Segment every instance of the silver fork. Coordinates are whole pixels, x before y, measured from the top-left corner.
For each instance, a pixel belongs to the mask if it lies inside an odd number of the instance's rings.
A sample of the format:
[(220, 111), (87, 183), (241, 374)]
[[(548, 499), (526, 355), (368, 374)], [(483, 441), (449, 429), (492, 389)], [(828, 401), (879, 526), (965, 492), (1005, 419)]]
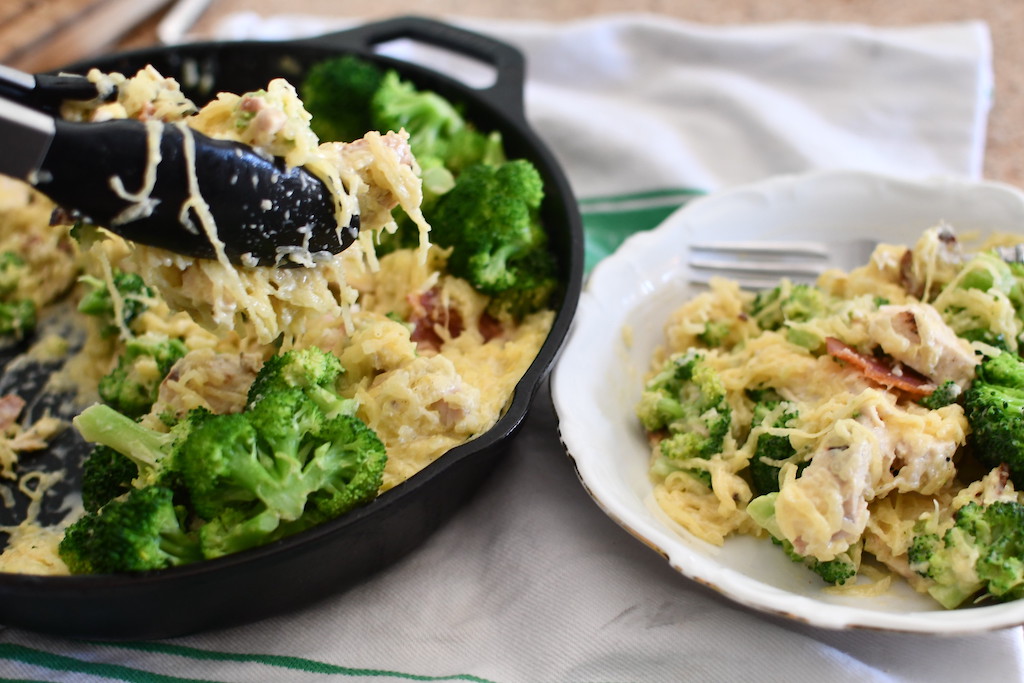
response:
[(837, 268), (847, 271), (867, 263), (878, 242), (867, 239), (830, 242), (808, 241), (730, 241), (694, 243), (690, 245), (688, 263), (691, 270), (691, 282), (707, 285), (712, 276), (720, 276), (735, 280), (745, 289), (767, 289), (776, 286), (781, 278), (787, 278), (794, 282), (813, 283), (826, 269)]

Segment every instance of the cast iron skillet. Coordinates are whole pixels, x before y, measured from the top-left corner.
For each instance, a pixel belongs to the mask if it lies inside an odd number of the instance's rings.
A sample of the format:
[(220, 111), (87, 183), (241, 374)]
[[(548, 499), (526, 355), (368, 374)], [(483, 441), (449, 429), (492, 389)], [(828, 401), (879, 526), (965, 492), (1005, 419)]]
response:
[[(507, 411), (492, 429), (471, 442), (453, 449), (414, 477), (380, 496), (372, 503), (330, 523), (267, 546), (211, 561), (135, 576), (44, 577), (14, 574), (0, 574), (0, 624), (71, 637), (112, 640), (156, 639), (245, 623), (298, 608), (331, 593), (347, 589), (407, 554), (452, 515), (474, 491), (500, 458), (524, 417), (534, 395), (552, 365), (568, 331), (581, 289), (583, 268), (582, 225), (574, 195), (554, 158), (526, 123), (523, 106), (524, 59), (518, 51), (503, 43), (428, 19), (411, 17), (389, 20), (314, 39), (279, 43), (254, 42), (208, 43), (133, 51), (66, 67), (66, 71), (82, 72), (90, 66), (130, 74), (147, 64), (180, 80), (187, 93), (201, 105), (220, 91), (242, 92), (262, 88), (274, 76), (284, 76), (297, 84), (310, 64), (338, 54), (354, 53), (396, 70), (422, 88), (434, 90), (465, 107), (466, 117), (484, 130), (500, 129), (510, 156), (532, 159), (544, 178), (547, 196), (541, 214), (559, 263), (563, 288), (551, 333), (517, 388)], [(439, 47), (493, 66), (498, 74), (494, 86), (478, 90), (423, 67), (374, 54), (374, 47), (400, 37)], [(40, 383), (53, 366), (33, 361), (20, 368), (17, 361), (8, 364), (0, 381), (0, 392), (16, 390), (30, 401), (29, 411), (58, 410), (67, 403), (64, 397), (38, 393)], [(43, 468), (67, 466), (69, 482), (44, 503), (44, 517), (59, 508), (64, 496), (72, 494), (83, 445), (73, 430), (68, 430), (54, 449), (40, 458)], [(75, 331), (62, 330), (76, 343)]]

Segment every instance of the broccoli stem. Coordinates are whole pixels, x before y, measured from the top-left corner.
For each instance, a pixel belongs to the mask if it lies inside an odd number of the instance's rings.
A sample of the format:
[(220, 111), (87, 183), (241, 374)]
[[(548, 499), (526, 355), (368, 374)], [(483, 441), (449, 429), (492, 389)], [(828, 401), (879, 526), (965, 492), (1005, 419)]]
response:
[(83, 411), (72, 421), (81, 435), (87, 441), (107, 446), (130, 458), (141, 470), (153, 470), (166, 453), (173, 437), (147, 428), (108, 406), (101, 404), (94, 404)]

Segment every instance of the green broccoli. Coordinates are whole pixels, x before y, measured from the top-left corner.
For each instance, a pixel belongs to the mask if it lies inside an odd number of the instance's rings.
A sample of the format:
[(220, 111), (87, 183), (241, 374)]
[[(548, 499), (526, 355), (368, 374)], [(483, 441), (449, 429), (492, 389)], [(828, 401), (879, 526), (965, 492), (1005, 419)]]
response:
[(976, 368), (976, 378), (963, 395), (963, 403), (970, 431), (968, 439), (976, 458), (990, 468), (1005, 464), (1017, 487), (1024, 487), (1024, 361), (1016, 354), (1004, 352), (996, 356), (987, 358)]
[[(185, 547), (185, 540), (168, 531), (168, 512), (124, 503), (158, 496), (154, 490), (165, 491), (181, 528), (188, 530), (189, 553), (181, 554), (181, 562), (216, 557), (273, 541), (336, 517), (375, 498), (382, 483), (387, 451), (375, 432), (354, 415), (356, 402), (338, 395), (336, 387), (344, 369), (334, 355), (313, 347), (275, 355), (263, 365), (249, 391), (249, 400), (242, 412), (216, 415), (202, 409), (192, 410), (166, 433), (152, 430), (103, 403), (89, 407), (73, 421), (84, 438), (98, 445), (85, 467), (84, 478), (89, 490), (86, 516), (75, 538), (67, 542), (75, 571), (136, 571), (153, 567), (122, 548), (141, 548), (153, 555), (152, 548), (174, 541)], [(93, 536), (104, 540), (112, 551), (107, 554), (84, 540)], [(179, 562), (160, 556), (158, 567)]]
[(746, 510), (752, 520), (768, 532), (773, 542), (780, 547), (791, 560), (802, 564), (819, 576), (827, 583), (834, 585), (841, 585), (855, 578), (859, 570), (862, 552), (862, 545), (858, 543), (851, 546), (831, 560), (822, 560), (812, 557), (800, 555), (789, 540), (782, 533), (775, 518), (775, 505), (778, 495), (777, 491), (754, 498), (748, 504)]
[(993, 251), (977, 253), (973, 258), (962, 267), (957, 282), (961, 289), (975, 289), (987, 292), (996, 291), (1006, 296), (1019, 313), (1024, 307), (1024, 275), (1019, 264), (1010, 264)]
[(80, 281), (89, 286), (90, 290), (84, 294), (78, 305), (78, 311), (96, 317), (100, 323), (101, 334), (106, 337), (115, 336), (121, 332), (122, 325), (129, 329), (138, 316), (145, 311), (154, 295), (153, 291), (138, 274), (114, 270), (112, 277), (112, 281), (120, 299), (123, 303), (119, 321), (115, 308), (115, 302), (104, 280), (91, 276), (81, 276)]
[(507, 288), (492, 294), (486, 311), (498, 319), (506, 315), (518, 320), (529, 314), (547, 307), (558, 288), (558, 283), (554, 258), (545, 248), (536, 248), (509, 262), (509, 268), (516, 274), (516, 279)]
[(687, 469), (682, 462), (693, 458), (708, 459), (722, 451), (732, 424), (732, 410), (727, 400), (720, 376), (706, 361), (702, 354), (693, 350), (671, 356), (656, 375), (646, 384), (636, 410), (639, 420), (648, 432), (664, 434), (659, 446), (660, 456), (652, 465), (652, 472), (657, 476), (664, 476), (669, 472), (683, 469), (710, 486), (710, 477), (705, 470)]
[(139, 468), (132, 459), (107, 446), (96, 445), (84, 461), (83, 466), (81, 491), (83, 506), (87, 512), (95, 512), (108, 502), (132, 490), (132, 481), (139, 475)]
[(99, 395), (104, 402), (129, 417), (138, 418), (148, 412), (157, 398), (159, 387), (173, 365), (187, 353), (187, 348), (181, 340), (160, 335), (148, 334), (128, 339), (114, 369), (100, 379), (98, 387)]
[[(780, 466), (773, 463), (791, 459), (796, 453), (788, 436), (766, 433), (760, 433), (757, 437), (755, 449), (748, 466), (754, 490), (759, 495), (778, 491)], [(782, 401), (780, 397), (768, 395), (759, 400), (753, 408), (752, 427), (761, 426), (771, 414), (776, 414), (776, 418), (770, 426), (778, 428), (790, 427), (799, 414), (796, 408), (792, 403)], [(808, 463), (800, 463), (801, 468)]]
[[(300, 90), (319, 136), (330, 139), (354, 139), (369, 130), (407, 130), (411, 149), (421, 170), (423, 189), (422, 213), (432, 227), (431, 242), (453, 249), (448, 271), (469, 281), (477, 290), (492, 297), (487, 311), (493, 316), (519, 318), (548, 306), (558, 286), (557, 268), (537, 213), (543, 197), (543, 182), (533, 164), (523, 159), (508, 163), (500, 131), (484, 132), (465, 119), (459, 106), (436, 92), (420, 89), (391, 69), (383, 69), (356, 56), (347, 56), (314, 64)], [(378, 255), (397, 249), (419, 246), (419, 230), (400, 208), (395, 210), (396, 232), (379, 234)]]
[(294, 349), (271, 357), (264, 363), (249, 389), (247, 399), (247, 408), (252, 408), (264, 398), (278, 392), (284, 392), (294, 388), (302, 389), (328, 418), (340, 415), (353, 415), (357, 407), (356, 400), (341, 397), (337, 392), (337, 385), (345, 371), (337, 357), (316, 347), (309, 347), (304, 349)]
[(29, 267), (21, 256), (15, 252), (11, 251), (0, 252), (0, 300), (8, 300), (17, 290), (20, 282), (29, 271)]
[(1024, 506), (1016, 502), (998, 501), (987, 505), (971, 502), (959, 509), (954, 516), (952, 526), (945, 529), (922, 521), (908, 551), (908, 559), (911, 569), (930, 580), (927, 592), (948, 609), (955, 608), (976, 594), (1002, 601), (1024, 597)]
[(0, 336), (17, 338), (22, 338), (35, 328), (37, 321), (37, 306), (32, 299), (17, 297), (19, 283), (28, 271), (29, 267), (20, 255), (12, 251), (0, 252)]
[(970, 342), (981, 342), (1002, 351), (1014, 351), (1004, 333), (996, 332), (989, 329), (977, 328), (971, 328), (961, 331), (957, 331), (957, 335), (965, 339)]
[(409, 142), (413, 153), (423, 168), (445, 167), (454, 177), (468, 167), (476, 164), (499, 164), (505, 161), (502, 142), (499, 132), (486, 135), (467, 122), (457, 107), (446, 98), (432, 91), (420, 90), (409, 81), (403, 80), (395, 70), (389, 70), (384, 76), (371, 101), (372, 121), (377, 129), (396, 131), (404, 129), (409, 133)]
[(787, 340), (794, 344), (813, 350), (822, 344), (822, 340), (818, 335), (803, 329), (798, 325), (827, 314), (830, 309), (829, 297), (820, 289), (812, 285), (794, 283), (784, 279), (779, 285), (770, 290), (759, 292), (751, 303), (747, 312), (762, 330), (777, 331), (785, 328)]
[(214, 557), (272, 541), (282, 535), (338, 516), (375, 498), (381, 484), (386, 455), (384, 447), (374, 432), (355, 416), (343, 415), (327, 419), (312, 400), (299, 388), (266, 396), (248, 412), (212, 419), (197, 429), (182, 452), (180, 462), (183, 478), (197, 513), (215, 524), (201, 529), (200, 536), (206, 557)]
[[(105, 446), (130, 459), (137, 469), (139, 481), (145, 484), (162, 483), (173, 469), (173, 461), (189, 435), (196, 427), (214, 416), (207, 410), (198, 407), (189, 412), (166, 432), (161, 432), (148, 428), (105, 404), (95, 404), (88, 407), (73, 419), (73, 423), (85, 441)], [(107, 458), (108, 463), (121, 468), (113, 458)]]
[(918, 401), (919, 404), (929, 409), (934, 410), (956, 403), (962, 394), (962, 389), (952, 380), (947, 380), (939, 385), (933, 392)]
[(88, 513), (70, 525), (59, 545), (59, 554), (72, 574), (134, 572), (153, 570), (189, 563), (202, 559), (198, 540), (194, 534), (186, 531), (179, 509), (173, 505), (173, 491), (157, 485), (140, 489), (132, 489), (126, 496), (111, 501), (95, 512)]
[[(987, 251), (976, 254), (962, 266), (958, 277), (946, 286), (936, 300), (936, 305), (940, 305), (943, 318), (956, 334), (971, 341), (980, 341), (1002, 350), (1017, 351), (1017, 337), (1020, 333), (1024, 315), (1024, 272), (1019, 264), (1009, 264), (1000, 257), (996, 251)], [(978, 291), (988, 296), (977, 296)], [(965, 290), (973, 290), (965, 296)]]
[(432, 242), (453, 249), (448, 264), (449, 272), (468, 281), (478, 291), (498, 298), (495, 308), (509, 310), (519, 315), (546, 306), (556, 285), (554, 257), (548, 249), (548, 240), (539, 220), (538, 211), (544, 195), (543, 182), (537, 170), (528, 160), (519, 159), (497, 166), (478, 164), (467, 169), (460, 175), (454, 188), (440, 199), (429, 219), (432, 226)]
[(37, 309), (35, 303), (28, 299), (0, 302), (0, 336), (8, 336), (20, 339), (35, 328), (37, 320)]
[(698, 340), (706, 346), (710, 348), (716, 348), (722, 346), (727, 338), (731, 331), (731, 324), (721, 321), (709, 321), (705, 323), (703, 331), (697, 335)]
[(366, 60), (350, 54), (315, 63), (309, 70), (300, 87), (300, 95), (307, 110), (312, 116), (310, 126), (321, 140), (346, 142), (358, 139), (376, 127), (372, 118), (371, 103), (384, 77), (385, 70)]

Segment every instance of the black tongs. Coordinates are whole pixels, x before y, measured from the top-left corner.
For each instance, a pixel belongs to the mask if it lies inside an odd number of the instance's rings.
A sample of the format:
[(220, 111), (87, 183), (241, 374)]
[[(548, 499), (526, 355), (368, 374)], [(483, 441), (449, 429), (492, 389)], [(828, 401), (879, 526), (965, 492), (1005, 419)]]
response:
[[(127, 118), (91, 123), (65, 121), (56, 115), (61, 102), (68, 99), (88, 100), (100, 97), (97, 87), (83, 75), (30, 75), (0, 65), (0, 173), (26, 180), (66, 210), (132, 241), (199, 258), (216, 258), (218, 253), (206, 234), (210, 217), (229, 260), (242, 265), (303, 265), (287, 256), (296, 247), (313, 252), (338, 253), (352, 244), (359, 230), (357, 214), (347, 226), (337, 225), (337, 202), (320, 179), (302, 167), (287, 168), (282, 159), (265, 156), (245, 144), (214, 139), (177, 124), (159, 124), (159, 162), (151, 168), (151, 124)], [(194, 158), (187, 150), (188, 136), (194, 139)], [(156, 169), (151, 189), (147, 172)]]

